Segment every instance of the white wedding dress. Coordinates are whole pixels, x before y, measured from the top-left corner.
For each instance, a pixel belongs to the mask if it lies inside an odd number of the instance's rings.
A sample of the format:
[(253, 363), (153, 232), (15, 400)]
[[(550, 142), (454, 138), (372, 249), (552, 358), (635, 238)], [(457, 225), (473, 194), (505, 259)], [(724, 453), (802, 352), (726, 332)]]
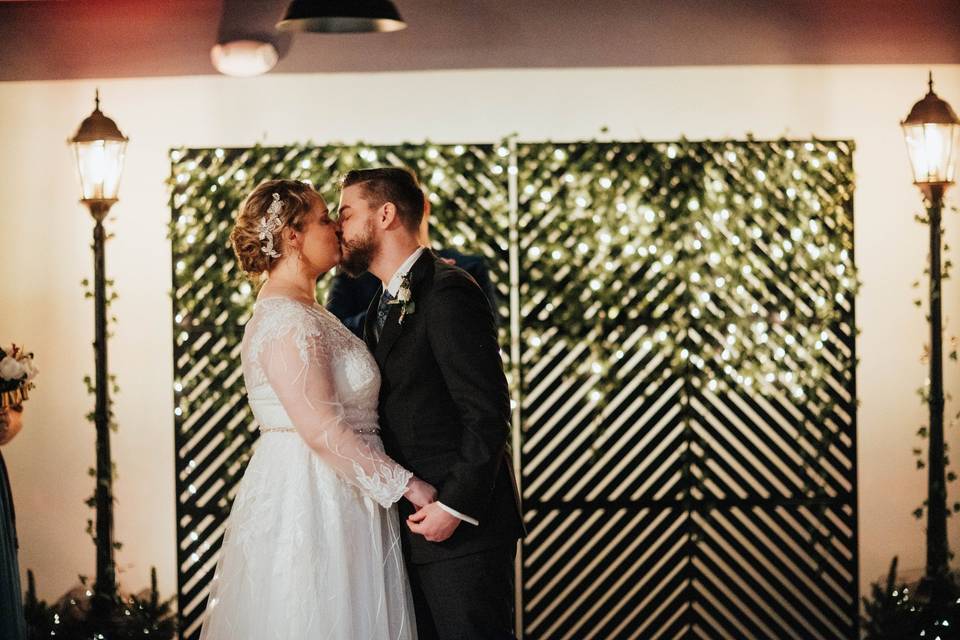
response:
[(400, 547), (398, 515), (392, 505), (400, 499), (412, 474), (385, 456), (376, 421), (380, 374), (366, 346), (325, 309), (279, 296), (259, 299), (244, 334), (241, 354), (248, 399), (262, 432), (234, 500), (211, 589), (200, 640), (404, 640), (416, 638), (412, 601)]

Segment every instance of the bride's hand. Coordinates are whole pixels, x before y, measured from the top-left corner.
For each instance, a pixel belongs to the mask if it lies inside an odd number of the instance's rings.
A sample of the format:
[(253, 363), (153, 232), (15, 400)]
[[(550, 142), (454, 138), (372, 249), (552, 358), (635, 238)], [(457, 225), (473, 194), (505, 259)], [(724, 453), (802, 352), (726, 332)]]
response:
[(22, 427), (22, 406), (15, 406), (0, 410), (0, 445), (5, 445), (17, 435)]
[(407, 485), (407, 489), (403, 495), (415, 506), (419, 509), (426, 505), (436, 501), (437, 495), (437, 490), (430, 484), (414, 476), (410, 480)]

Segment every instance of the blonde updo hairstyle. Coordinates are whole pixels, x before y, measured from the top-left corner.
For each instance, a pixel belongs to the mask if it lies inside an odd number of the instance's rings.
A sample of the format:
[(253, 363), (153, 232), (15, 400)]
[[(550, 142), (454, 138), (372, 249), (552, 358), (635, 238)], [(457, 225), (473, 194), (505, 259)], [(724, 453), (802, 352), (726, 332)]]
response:
[[(264, 272), (268, 272), (278, 259), (265, 254), (266, 240), (260, 238), (260, 228), (262, 220), (268, 215), (267, 211), (273, 201), (273, 194), (277, 193), (283, 205), (278, 215), (283, 223), (282, 227), (274, 233), (274, 250), (283, 255), (285, 247), (282, 237), (282, 230), (288, 227), (300, 231), (304, 229), (308, 213), (322, 200), (322, 197), (310, 184), (294, 180), (279, 179), (263, 181), (249, 194), (240, 207), (234, 227), (230, 235), (230, 240), (239, 265), (244, 272), (252, 279), (259, 280)], [(321, 222), (326, 224), (330, 221), (325, 218)]]

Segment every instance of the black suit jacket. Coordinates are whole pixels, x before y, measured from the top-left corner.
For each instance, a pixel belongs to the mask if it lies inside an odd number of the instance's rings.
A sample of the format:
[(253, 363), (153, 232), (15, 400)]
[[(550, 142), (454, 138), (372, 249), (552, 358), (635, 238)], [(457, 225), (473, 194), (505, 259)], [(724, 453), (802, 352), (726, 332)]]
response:
[[(339, 270), (331, 284), (326, 303), (327, 309), (340, 319), (346, 327), (359, 337), (363, 337), (363, 323), (368, 306), (374, 298), (378, 299), (382, 284), (377, 277), (369, 273), (365, 273), (355, 279)], [(463, 254), (454, 250), (444, 249), (435, 252), (441, 257), (454, 260), (456, 265), (471, 275), (481, 288), (494, 312), (494, 318), (498, 319), (496, 292), (489, 275), (489, 271), (483, 256)]]
[[(440, 543), (430, 542), (401, 525), (413, 563), (425, 563), (461, 556), (514, 543), (523, 532), (519, 495), (507, 446), (510, 424), (510, 399), (499, 350), (493, 313), (478, 284), (464, 271), (441, 261), (432, 251), (425, 251), (410, 270), (410, 285), (414, 309), (400, 322), (400, 304), (391, 306), (378, 343), (373, 332), (379, 295), (375, 295), (366, 315), (364, 337), (378, 363), (382, 378), (379, 402), (379, 414), (385, 448), (390, 456), (438, 489), (441, 503), (480, 522), (478, 527), (462, 521), (450, 539)], [(403, 520), (414, 511), (408, 500), (401, 500), (400, 513)]]

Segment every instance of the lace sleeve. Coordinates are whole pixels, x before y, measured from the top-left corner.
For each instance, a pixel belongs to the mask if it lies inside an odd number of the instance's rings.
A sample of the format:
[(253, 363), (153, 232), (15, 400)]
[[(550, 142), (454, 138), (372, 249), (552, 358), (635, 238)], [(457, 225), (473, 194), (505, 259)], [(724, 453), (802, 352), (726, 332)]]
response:
[(325, 348), (322, 332), (316, 318), (310, 317), (304, 308), (300, 314), (286, 314), (283, 321), (270, 323), (263, 330), (254, 356), (298, 432), (307, 444), (340, 475), (386, 509), (400, 499), (412, 474), (383, 453), (375, 449), (346, 422), (344, 408), (339, 399), (334, 381), (330, 355)]

